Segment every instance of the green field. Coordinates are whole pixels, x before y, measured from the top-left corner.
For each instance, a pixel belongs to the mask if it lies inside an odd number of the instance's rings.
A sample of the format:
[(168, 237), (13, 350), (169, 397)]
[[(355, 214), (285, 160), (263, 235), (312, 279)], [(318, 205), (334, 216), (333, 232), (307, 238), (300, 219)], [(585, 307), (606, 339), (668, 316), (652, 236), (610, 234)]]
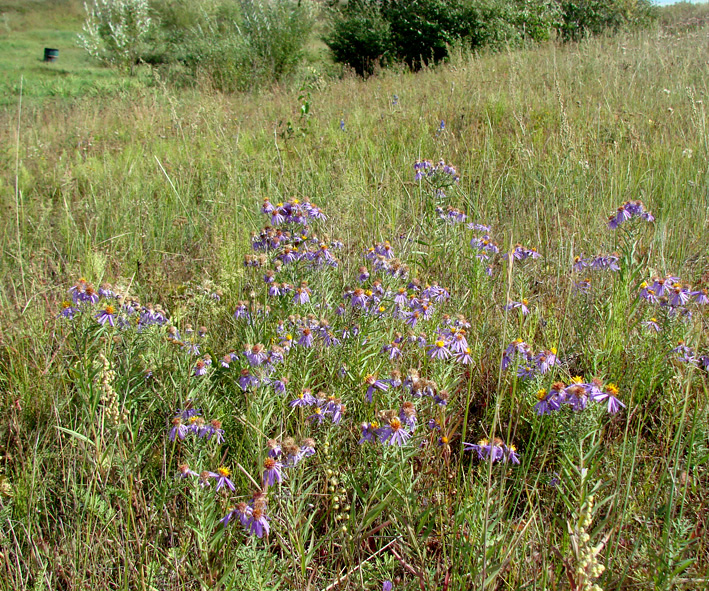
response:
[[(0, 485), (0, 589), (380, 589), (390, 580), (394, 589), (702, 589), (709, 586), (709, 305), (709, 168), (709, 32), (705, 5), (665, 7), (653, 29), (569, 44), (554, 43), (479, 55), (456, 54), (444, 65), (415, 73), (393, 68), (369, 78), (335, 77), (317, 38), (310, 43), (312, 58), (291, 81), (253, 94), (220, 94), (204, 88), (174, 88), (146, 65), (130, 76), (92, 64), (75, 44), (84, 13), (77, 2), (0, 2), (0, 206)], [(460, 180), (441, 170), (416, 181), (415, 162), (453, 165)], [(607, 223), (627, 204), (630, 219), (611, 230)], [(41, 62), (43, 47), (60, 48), (58, 62)]]

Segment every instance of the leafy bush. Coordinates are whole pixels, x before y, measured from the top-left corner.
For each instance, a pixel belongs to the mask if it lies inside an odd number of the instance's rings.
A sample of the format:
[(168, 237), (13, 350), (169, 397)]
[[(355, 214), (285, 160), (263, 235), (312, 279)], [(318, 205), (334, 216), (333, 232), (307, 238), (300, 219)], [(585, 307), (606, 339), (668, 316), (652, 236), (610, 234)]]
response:
[(83, 34), (79, 34), (79, 43), (92, 57), (108, 64), (133, 67), (138, 58), (145, 49), (146, 42), (151, 31), (152, 23), (149, 13), (149, 6), (147, 0), (93, 0), (92, 5), (85, 4), (87, 17), (83, 27)]
[(324, 40), (330, 49), (336, 62), (349, 64), (360, 76), (372, 74), (378, 64), (384, 66), (393, 55), (393, 47), (390, 27), (381, 10), (381, 3), (376, 0), (358, 0), (349, 3), (342, 13), (338, 13), (333, 22), (331, 33)]
[(217, 5), (209, 12), (203, 8), (196, 23), (189, 28), (184, 35), (173, 36), (168, 44), (175, 56), (185, 65), (193, 77), (205, 79), (217, 90), (226, 91), (248, 90), (266, 84), (277, 82), (293, 72), (300, 61), (314, 23), (313, 11), (309, 3), (289, 0), (274, 0), (267, 2), (252, 0), (239, 0), (239, 2), (223, 2)]
[[(207, 80), (215, 89), (225, 91), (246, 90), (278, 81), (293, 72), (300, 60), (314, 24), (314, 13), (311, 2), (291, 0), (228, 0), (184, 2), (173, 0), (153, 0), (152, 7), (153, 20), (149, 17), (147, 0), (94, 0), (96, 8), (90, 10), (82, 43), (91, 55), (108, 64), (140, 62), (167, 66), (169, 79), (182, 78)], [(126, 26), (134, 21), (158, 26)], [(140, 36), (121, 34), (125, 31), (140, 31)], [(126, 37), (134, 42), (122, 41)]]
[(561, 39), (575, 41), (589, 35), (597, 35), (605, 31), (615, 32), (625, 26), (646, 26), (654, 17), (654, 7), (650, 0), (561, 0), (560, 5), (562, 18), (558, 28)]
[(465, 23), (461, 18), (462, 4), (456, 0), (388, 0), (384, 5), (384, 15), (390, 26), (397, 58), (414, 68), (430, 62), (436, 63), (448, 56), (448, 47), (461, 37), (465, 30)]
[(342, 10), (335, 13), (330, 35), (324, 40), (330, 48), (336, 61), (349, 64), (360, 74), (371, 74), (377, 62), (384, 65), (392, 61), (400, 61), (415, 69), (430, 63), (436, 63), (448, 57), (449, 46), (459, 44), (472, 48), (516, 43), (526, 38), (541, 40), (549, 38), (558, 22), (558, 7), (554, 0), (353, 0)]
[(349, 64), (359, 74), (371, 74), (377, 63), (385, 65), (393, 61), (403, 62), (413, 69), (447, 59), (450, 45), (461, 45), (470, 49), (486, 47), (497, 48), (517, 44), (527, 40), (540, 42), (553, 38), (558, 34), (563, 40), (576, 40), (587, 34), (598, 34), (606, 30), (616, 30), (622, 26), (647, 24), (653, 14), (650, 0), (351, 0), (343, 9), (334, 13), (331, 33), (325, 40), (336, 61)]

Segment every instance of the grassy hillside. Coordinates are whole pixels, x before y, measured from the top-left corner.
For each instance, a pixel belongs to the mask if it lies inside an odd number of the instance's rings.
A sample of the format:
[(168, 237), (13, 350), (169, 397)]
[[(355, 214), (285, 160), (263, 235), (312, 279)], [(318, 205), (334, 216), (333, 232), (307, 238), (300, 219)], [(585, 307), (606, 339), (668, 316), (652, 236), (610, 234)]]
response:
[[(0, 118), (0, 246), (0, 589), (381, 589), (387, 580), (397, 589), (645, 589), (699, 589), (707, 583), (709, 560), (706, 534), (709, 445), (707, 306), (702, 291), (709, 288), (707, 126), (709, 48), (704, 8), (676, 7), (678, 18), (648, 32), (474, 57), (459, 55), (444, 67), (415, 73), (388, 71), (369, 79), (329, 79), (313, 68), (300, 74), (301, 86), (253, 95), (227, 95), (185, 90), (96, 68), (62, 42), (80, 21), (80, 6), (45, 2), (21, 13), (14, 2), (0, 40), (11, 73)], [(456, 182), (450, 170), (415, 180), (414, 163), (427, 159), (455, 166)], [(625, 203), (638, 200), (651, 215), (608, 225)], [(35, 62), (48, 44), (61, 47), (58, 64)], [(327, 218), (294, 219), (306, 203), (317, 204)], [(58, 38), (40, 32), (43, 22), (63, 22)], [(275, 220), (268, 203), (291, 218)], [(639, 213), (632, 203), (620, 213)]]

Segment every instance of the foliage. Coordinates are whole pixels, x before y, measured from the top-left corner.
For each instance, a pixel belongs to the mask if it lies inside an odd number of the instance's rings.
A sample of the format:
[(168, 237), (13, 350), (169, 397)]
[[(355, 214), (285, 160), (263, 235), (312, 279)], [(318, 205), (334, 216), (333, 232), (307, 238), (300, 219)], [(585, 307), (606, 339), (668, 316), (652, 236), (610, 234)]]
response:
[(300, 61), (314, 23), (313, 9), (308, 2), (296, 2), (292, 0), (276, 0), (265, 2), (254, 0), (241, 0), (235, 4), (227, 2), (219, 4), (210, 12), (203, 11), (200, 21), (189, 29), (185, 37), (169, 44), (174, 55), (181, 55), (184, 64), (194, 77), (206, 79), (214, 88), (224, 91), (247, 90), (279, 81), (292, 73)]
[[(12, 589), (381, 589), (390, 580), (394, 591), (424, 589), (561, 589), (597, 584), (604, 589), (702, 589), (709, 571), (708, 507), (709, 375), (700, 359), (709, 354), (708, 307), (696, 301), (708, 286), (707, 159), (705, 55), (696, 49), (706, 29), (671, 34), (640, 32), (560, 47), (552, 43), (471, 57), (462, 52), (441, 68), (369, 78), (312, 79), (310, 84), (238, 96), (144, 85), (108, 98), (91, 87), (77, 101), (39, 95), (36, 67), (72, 85), (81, 71), (28, 62), (24, 89), (36, 98), (8, 104), (0, 115), (2, 140), (0, 202), (7, 213), (0, 223), (0, 580)], [(286, 469), (287, 478), (268, 486), (269, 536), (254, 537), (236, 518), (225, 528), (220, 521), (261, 487), (269, 439), (314, 437), (315, 454)], [(576, 376), (614, 383), (623, 408), (609, 414), (606, 399), (538, 415), (539, 391)], [(388, 419), (405, 402), (413, 403), (419, 423), (403, 446), (360, 441), (363, 423)], [(559, 365), (528, 380), (524, 359), (502, 371), (503, 351), (520, 337), (535, 353), (555, 347)], [(446, 338), (463, 313), (472, 363), (434, 357), (437, 335)], [(306, 387), (342, 400), (341, 423), (312, 418), (314, 407), (290, 407)], [(366, 400), (368, 374), (391, 381), (413, 367), (426, 381), (426, 394), (392, 387)], [(273, 209), (318, 204), (326, 215), (305, 228), (276, 222)], [(392, 313), (401, 286), (408, 308), (437, 292), (414, 329)], [(90, 281), (104, 294), (98, 304), (85, 299), (73, 319), (62, 303)], [(296, 261), (280, 264), (286, 246), (261, 250), (262, 235), (298, 243)], [(202, 409), (184, 439), (170, 437), (175, 420), (187, 409)], [(319, 339), (313, 347), (293, 343), (277, 364), (278, 348), (303, 336), (306, 322)], [(236, 491), (216, 490), (216, 477), (198, 474), (228, 467)], [(247, 359), (265, 348), (274, 352), (272, 370)], [(196, 434), (220, 419), (224, 442)], [(356, 297), (380, 297), (379, 306), (353, 307)], [(655, 301), (647, 289), (662, 279), (666, 292)], [(509, 460), (491, 462), (478, 455), (487, 448)], [(331, 250), (339, 266), (313, 264)], [(311, 302), (293, 301), (306, 280)], [(244, 368), (260, 381), (241, 389)], [(638, 218), (638, 198), (655, 214)], [(278, 121), (292, 121), (293, 133), (279, 133)], [(288, 378), (285, 394), (273, 390), (279, 377)], [(695, 291), (684, 308), (669, 302)], [(270, 278), (287, 293), (269, 295)], [(389, 358), (398, 338), (403, 357)], [(328, 330), (342, 343), (325, 345)], [(104, 321), (112, 305), (116, 327)], [(407, 268), (408, 278), (388, 273)]]
[(561, 18), (558, 28), (561, 38), (568, 41), (577, 41), (588, 35), (598, 35), (604, 32), (616, 32), (624, 27), (630, 27), (647, 26), (655, 15), (654, 6), (650, 0), (560, 0)]
[(579, 2), (554, 0), (350, 0), (342, 10), (334, 12), (330, 34), (325, 39), (336, 61), (348, 64), (359, 74), (371, 74), (376, 64), (385, 65), (396, 61), (403, 62), (415, 70), (428, 63), (437, 63), (447, 58), (450, 46), (459, 45), (467, 49), (494, 48), (517, 45), (523, 41), (547, 41), (559, 34), (564, 40), (577, 40), (586, 35), (617, 30), (622, 27), (648, 25), (654, 13), (648, 0), (583, 0)]
[(83, 34), (79, 34), (79, 44), (94, 58), (107, 64), (132, 68), (144, 50), (146, 42), (151, 30), (152, 22), (149, 12), (148, 0), (93, 0), (91, 5), (85, 4), (87, 16), (83, 28)]
[[(215, 2), (172, 2), (168, 0), (157, 0), (152, 7), (157, 25), (149, 28), (148, 5), (146, 0), (96, 0), (98, 8), (92, 10), (85, 26), (86, 33), (81, 38), (83, 45), (93, 57), (101, 58), (105, 63), (133, 64), (139, 62), (164, 66), (170, 79), (178, 79), (186, 74), (193, 80), (203, 80), (216, 89), (224, 91), (246, 90), (277, 82), (292, 73), (300, 61), (314, 23), (314, 10), (311, 3), (292, 0), (222, 0)], [(133, 41), (124, 31), (140, 30), (140, 35), (133, 35)], [(134, 21), (144, 24), (139, 28), (127, 26)], [(113, 21), (129, 23), (116, 25)], [(131, 9), (124, 8), (127, 1)]]
[(394, 57), (390, 25), (383, 15), (378, 1), (366, 0), (356, 0), (348, 3), (343, 12), (337, 14), (333, 21), (331, 31), (325, 40), (336, 62), (347, 64), (354, 69), (356, 73), (362, 76), (372, 74), (377, 66), (386, 66), (390, 59)]

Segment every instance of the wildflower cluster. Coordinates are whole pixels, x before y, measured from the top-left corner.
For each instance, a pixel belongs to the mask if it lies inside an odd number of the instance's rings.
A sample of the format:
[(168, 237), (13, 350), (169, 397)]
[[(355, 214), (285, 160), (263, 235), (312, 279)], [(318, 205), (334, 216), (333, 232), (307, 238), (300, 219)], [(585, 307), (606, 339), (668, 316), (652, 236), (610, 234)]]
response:
[(267, 499), (265, 491), (257, 491), (249, 502), (240, 502), (230, 509), (226, 515), (220, 521), (224, 527), (227, 527), (231, 521), (238, 520), (249, 535), (255, 535), (258, 539), (268, 535), (270, 531), (269, 521), (266, 515), (267, 505)]
[(274, 206), (267, 197), (261, 208), (261, 212), (266, 215), (270, 216), (270, 222), (272, 226), (277, 226), (283, 224), (294, 224), (303, 226), (307, 226), (311, 220), (325, 220), (326, 217), (320, 208), (313, 204), (306, 198), (302, 202), (297, 199), (279, 203)]
[(707, 289), (691, 290), (690, 286), (681, 282), (678, 277), (670, 275), (663, 277), (655, 277), (649, 281), (643, 281), (640, 286), (638, 297), (650, 304), (666, 308), (670, 314), (682, 313), (690, 316), (691, 312), (685, 307), (693, 300), (695, 304), (703, 306), (709, 303), (709, 295)]
[(541, 388), (536, 394), (538, 401), (534, 408), (538, 415), (549, 414), (560, 409), (564, 405), (568, 405), (573, 411), (582, 411), (587, 407), (589, 402), (607, 403), (607, 413), (614, 414), (626, 406), (617, 397), (619, 390), (614, 384), (610, 383), (603, 385), (603, 382), (595, 378), (591, 382), (585, 383), (581, 377), (574, 377), (568, 386), (562, 382), (554, 382), (549, 391)]
[(378, 420), (361, 424), (362, 434), (358, 444), (368, 442), (373, 443), (378, 440), (381, 444), (401, 446), (405, 445), (415, 430), (417, 425), (417, 419), (416, 410), (412, 402), (406, 401), (402, 406), (398, 412), (394, 410), (388, 410), (380, 411)]
[(80, 278), (76, 284), (69, 289), (71, 301), (64, 301), (59, 316), (71, 320), (84, 311), (90, 311), (98, 323), (103, 326), (117, 327), (123, 329), (133, 327), (140, 331), (146, 327), (155, 325), (159, 326), (167, 323), (167, 315), (161, 308), (150, 305), (143, 306), (135, 299), (126, 297), (114, 291), (110, 284), (102, 284), (98, 291), (84, 278)]
[(221, 421), (214, 419), (207, 421), (201, 414), (201, 409), (188, 408), (183, 410), (178, 410), (170, 423), (171, 427), (169, 434), (170, 441), (183, 440), (189, 436), (193, 436), (201, 439), (210, 440), (214, 437), (216, 443), (220, 443), (224, 442), (224, 432), (221, 426)]
[(402, 278), (407, 278), (409, 271), (408, 266), (395, 256), (392, 246), (389, 241), (386, 240), (371, 247), (366, 251), (364, 258), (372, 263), (374, 272), (381, 272), (393, 277)]
[(320, 425), (328, 417), (333, 424), (339, 424), (346, 409), (340, 398), (333, 395), (328, 395), (324, 392), (318, 392), (316, 396), (313, 396), (309, 388), (304, 388), (299, 395), (288, 404), (293, 408), (304, 407), (312, 407), (313, 413), (306, 420), (312, 424)]
[(456, 169), (452, 166), (446, 164), (444, 160), (440, 160), (435, 164), (430, 160), (418, 160), (414, 165), (415, 176), (413, 180), (418, 181), (425, 179), (438, 187), (443, 187), (452, 185), (458, 182), (460, 178)]
[(579, 272), (588, 269), (593, 271), (602, 270), (608, 270), (616, 272), (620, 270), (619, 263), (619, 256), (616, 254), (606, 255), (600, 254), (594, 257), (586, 257), (582, 254), (574, 257), (573, 270)]
[(514, 259), (515, 260), (523, 261), (529, 259), (537, 259), (541, 258), (541, 254), (534, 248), (529, 248), (525, 247), (520, 244), (518, 244), (505, 256), (510, 260)]
[(443, 220), (451, 224), (463, 223), (467, 220), (467, 216), (464, 211), (456, 208), (449, 205), (445, 208), (437, 206), (435, 211), (438, 217)]
[(495, 437), (491, 442), (485, 438), (479, 440), (477, 444), (463, 442), (464, 450), (476, 452), (479, 459), (485, 461), (489, 461), (493, 463), (500, 461), (505, 462), (509, 462), (513, 464), (520, 464), (520, 460), (517, 454), (517, 449), (515, 445), (507, 446), (500, 437)]
[(650, 222), (654, 221), (654, 217), (650, 212), (646, 210), (644, 204), (639, 200), (632, 200), (624, 203), (617, 209), (616, 213), (610, 216), (607, 224), (608, 228), (613, 230), (618, 228), (624, 223), (634, 219), (638, 219)]
[(521, 339), (516, 339), (510, 343), (503, 353), (501, 365), (502, 369), (505, 370), (512, 366), (514, 361), (518, 360), (517, 372), (517, 376), (522, 378), (529, 379), (545, 374), (552, 368), (560, 364), (557, 356), (557, 352), (555, 348), (542, 350), (535, 354), (530, 346)]
[(500, 251), (499, 247), (495, 242), (491, 240), (489, 233), (490, 231), (490, 227), (482, 224), (469, 224), (467, 228), (485, 232), (485, 234), (481, 237), (473, 237), (470, 243), (472, 247), (478, 251), (476, 258), (482, 261), (486, 261), (490, 259), (490, 257), (499, 253)]

